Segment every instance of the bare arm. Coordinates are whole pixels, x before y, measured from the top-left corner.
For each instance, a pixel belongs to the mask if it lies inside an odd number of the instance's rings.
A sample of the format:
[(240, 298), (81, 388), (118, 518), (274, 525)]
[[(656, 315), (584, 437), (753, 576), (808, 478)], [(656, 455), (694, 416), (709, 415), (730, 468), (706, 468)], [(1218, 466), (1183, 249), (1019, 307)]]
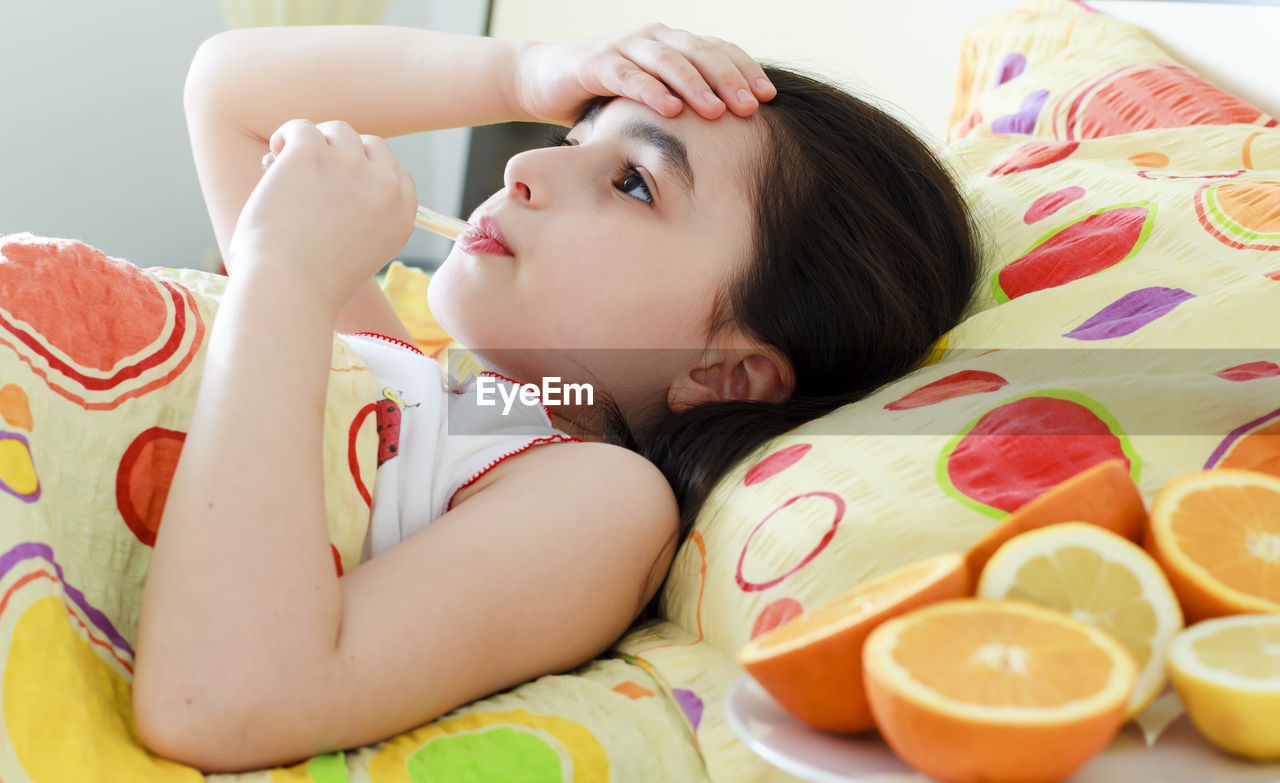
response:
[[(332, 315), (280, 277), (264, 276), (233, 281), (210, 335), (208, 362), (228, 369), (205, 383), (169, 495), (147, 583), (139, 632), (134, 698), (136, 729), (151, 750), (209, 771), (230, 771), (293, 762), (299, 758), (385, 739), (467, 702), (546, 673), (566, 670), (599, 653), (620, 635), (658, 586), (649, 569), (664, 573), (672, 553), (676, 504), (662, 475), (639, 455), (599, 443), (540, 446), (500, 465), (506, 471), (414, 537), (338, 579), (328, 550), (319, 455)], [(262, 405), (264, 388), (290, 403), (284, 406)], [(250, 432), (294, 433), (288, 437), (245, 437)], [(287, 350), (293, 362), (277, 361)]]
[[(286, 121), (301, 117), (315, 122), (344, 120), (362, 134), (390, 137), (421, 131), (510, 120), (523, 116), (510, 99), (512, 61), (524, 43), (405, 28), (374, 26), (304, 26), (235, 30), (212, 37), (199, 48), (188, 73), (184, 101), (195, 165), (221, 254), (230, 273), (236, 273), (230, 243), (242, 209), (262, 175), (261, 162), (272, 134)], [(409, 337), (372, 277), (354, 293), (334, 324), (338, 331), (376, 330), (408, 341)]]
[[(542, 87), (513, 110), (504, 95), (506, 43), (384, 28), (248, 30), (219, 36), (199, 54), (188, 83), (187, 107), (201, 179), (228, 266), (235, 268), (209, 335), (200, 390), (166, 504), (142, 598), (132, 699), (137, 733), (154, 751), (212, 771), (237, 770), (280, 763), (388, 737), (499, 688), (585, 661), (619, 635), (657, 586), (652, 567), (665, 571), (676, 518), (675, 500), (658, 470), (636, 454), (601, 444), (565, 444), (535, 448), (494, 469), (502, 474), (411, 539), (338, 579), (332, 567), (325, 524), (322, 447), (324, 406), (333, 331), (358, 291), (410, 236), (416, 192), (378, 134), (525, 116), (568, 118), (596, 91), (662, 101), (653, 75), (638, 77), (618, 49), (644, 48), (666, 34), (679, 44), (686, 34), (658, 27), (608, 40), (585, 53), (557, 48), (540, 61)], [(731, 65), (741, 52), (715, 43), (717, 74), (706, 77), (726, 97), (753, 75)], [(687, 96), (701, 96), (708, 82), (664, 67), (655, 70)], [(265, 176), (258, 161), (273, 133), (284, 139), (283, 151)], [(370, 101), (363, 88), (383, 92)]]

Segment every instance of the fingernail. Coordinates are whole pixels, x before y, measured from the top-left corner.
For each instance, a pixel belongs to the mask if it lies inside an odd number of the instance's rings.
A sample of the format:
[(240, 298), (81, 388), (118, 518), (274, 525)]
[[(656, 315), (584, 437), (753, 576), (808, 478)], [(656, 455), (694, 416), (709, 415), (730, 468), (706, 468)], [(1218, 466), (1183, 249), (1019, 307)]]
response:
[(762, 78), (757, 80), (756, 84), (757, 88), (763, 92), (771, 92), (775, 90), (774, 86), (766, 78)]
[(740, 88), (736, 94), (739, 101), (745, 103), (752, 103), (756, 101), (754, 97), (746, 88)]
[(706, 103), (713, 104), (717, 104), (721, 102), (717, 96), (710, 90), (706, 90), (703, 94), (703, 99)]

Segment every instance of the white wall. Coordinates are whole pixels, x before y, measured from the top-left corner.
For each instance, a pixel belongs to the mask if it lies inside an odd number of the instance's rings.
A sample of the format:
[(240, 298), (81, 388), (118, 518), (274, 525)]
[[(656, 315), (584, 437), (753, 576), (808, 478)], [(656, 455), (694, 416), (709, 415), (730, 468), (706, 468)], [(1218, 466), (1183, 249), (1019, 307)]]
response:
[[(604, 34), (653, 21), (725, 38), (742, 46), (752, 56), (819, 73), (873, 99), (935, 141), (942, 141), (952, 102), (963, 31), (980, 18), (1021, 5), (1019, 0), (656, 0), (621, 2), (615, 0), (495, 0), (492, 27), (495, 35), (559, 41)], [(1092, 5), (1147, 29), (1167, 49), (1210, 79), (1273, 113), (1280, 111), (1280, 48), (1275, 44), (1280, 17), (1280, 0), (1236, 0), (1257, 4), (1250, 6), (1227, 2), (1156, 2), (1152, 0), (1089, 0)]]
[[(182, 88), (192, 55), (203, 40), (227, 27), (218, 0), (0, 0), (0, 235), (21, 231), (78, 239), (143, 266), (208, 266), (217, 253), (189, 150), (182, 107)], [(424, 133), (390, 142), (403, 166), (414, 174), (421, 203), (446, 211), (457, 211), (467, 142), (466, 130)], [(473, 33), (483, 31), (487, 0), (392, 0), (383, 23)], [(445, 241), (417, 232), (400, 257), (438, 259), (448, 250)]]
[(493, 27), (495, 35), (561, 41), (615, 32), (652, 21), (732, 40), (754, 57), (820, 74), (882, 105), (924, 135), (940, 142), (954, 91), (962, 31), (967, 23), (986, 13), (1013, 4), (1014, 0), (790, 0), (649, 0), (640, 4), (593, 0), (555, 0), (552, 8), (525, 0), (499, 0), (494, 4)]

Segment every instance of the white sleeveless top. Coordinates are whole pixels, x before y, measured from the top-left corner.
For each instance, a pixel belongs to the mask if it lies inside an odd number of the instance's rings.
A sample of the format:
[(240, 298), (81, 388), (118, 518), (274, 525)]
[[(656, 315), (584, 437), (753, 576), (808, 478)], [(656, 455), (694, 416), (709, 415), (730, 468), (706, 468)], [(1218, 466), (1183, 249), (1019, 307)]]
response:
[[(454, 495), (505, 459), (537, 445), (580, 440), (555, 429), (549, 411), (540, 401), (531, 405), (522, 404), (515, 381), (487, 370), (480, 375), (492, 377), (486, 395), (481, 396), (472, 376), (461, 382), (451, 377), (439, 363), (408, 343), (372, 332), (337, 335), (355, 350), (371, 373), (380, 395), (375, 408), (379, 438), (378, 462), (372, 494), (370, 530), (361, 561), (390, 549), (448, 511)], [(506, 397), (497, 387), (506, 387)]]

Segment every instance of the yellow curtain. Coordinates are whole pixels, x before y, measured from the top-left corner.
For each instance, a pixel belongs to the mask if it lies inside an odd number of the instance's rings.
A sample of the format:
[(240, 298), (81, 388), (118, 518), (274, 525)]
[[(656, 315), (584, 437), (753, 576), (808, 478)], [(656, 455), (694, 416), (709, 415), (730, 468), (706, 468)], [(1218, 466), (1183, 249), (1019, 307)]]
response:
[(229, 25), (234, 28), (260, 26), (334, 24), (376, 24), (383, 18), (389, 0), (222, 0), (222, 8)]

